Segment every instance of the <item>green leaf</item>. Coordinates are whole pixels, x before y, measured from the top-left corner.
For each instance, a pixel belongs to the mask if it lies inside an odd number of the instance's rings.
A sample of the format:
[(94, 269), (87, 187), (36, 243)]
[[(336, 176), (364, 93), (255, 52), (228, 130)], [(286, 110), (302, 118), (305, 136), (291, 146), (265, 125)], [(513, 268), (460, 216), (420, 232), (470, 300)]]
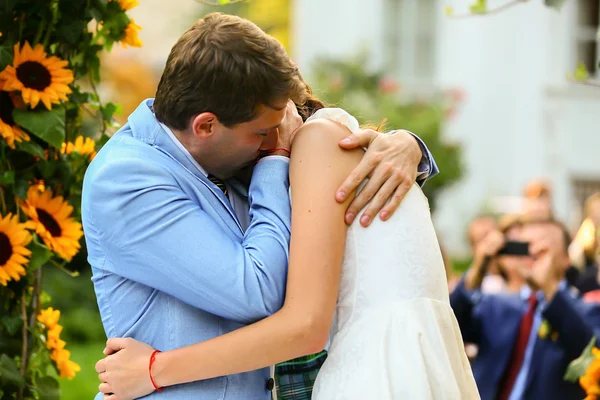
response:
[(16, 123), (29, 131), (33, 134), (55, 147), (60, 149), (64, 140), (65, 134), (65, 110), (62, 106), (51, 110), (37, 111), (32, 111), (21, 109), (17, 109), (13, 110), (13, 117)]
[(59, 400), (61, 395), (59, 383), (56, 379), (50, 376), (46, 376), (36, 381), (36, 390), (39, 394), (39, 400)]
[(56, 30), (56, 34), (65, 39), (63, 40), (70, 44), (77, 44), (82, 34), (86, 27), (86, 21), (82, 20), (76, 20), (69, 23), (60, 25)]
[(103, 107), (102, 108), (102, 114), (104, 119), (108, 121), (112, 120), (113, 116), (116, 112), (120, 111), (120, 107), (119, 106), (114, 104), (114, 103), (109, 102)]
[(589, 79), (589, 73), (587, 70), (586, 65), (581, 62), (580, 61), (575, 71), (573, 76), (576, 81), (585, 81)]
[(218, 3), (221, 5), (225, 5), (231, 2), (229, 1), (231, 0), (218, 0)]
[(90, 58), (88, 62), (88, 66), (90, 73), (91, 79), (92, 77), (93, 82), (98, 83), (100, 82), (100, 61), (98, 57), (98, 56), (95, 55)]
[(43, 159), (46, 157), (44, 151), (42, 147), (36, 143), (31, 141), (26, 141), (28, 142), (22, 141), (24, 142), (17, 142), (17, 148), (18, 150), (26, 152), (41, 159)]
[(545, 5), (549, 7), (553, 8), (557, 10), (560, 10), (566, 1), (567, 0), (544, 0)]
[(42, 306), (49, 305), (51, 305), (50, 304), (52, 300), (51, 296), (45, 291), (42, 291), (40, 298), (40, 303)]
[(56, 162), (44, 160), (45, 159), (42, 159), (36, 163), (36, 167), (41, 174), (43, 178), (47, 180), (51, 180), (56, 170), (57, 165)]
[(15, 176), (15, 172), (13, 171), (3, 171), (0, 175), (0, 184), (9, 185), (14, 183)]
[(26, 199), (28, 190), (30, 185), (27, 180), (20, 179), (19, 181), (18, 179), (14, 187), (14, 194), (21, 199)]
[[(102, 148), (107, 142), (110, 138), (110, 136), (103, 134), (98, 141), (96, 141), (97, 148)], [(600, 233), (600, 230), (599, 231)]]
[(10, 317), (6, 315), (0, 320), (7, 330), (9, 334), (9, 335), (13, 335), (18, 332), (18, 330), (22, 327), (23, 321), (23, 319), (18, 315), (14, 317)]
[(2, 70), (8, 65), (12, 64), (13, 60), (13, 49), (8, 45), (3, 45), (5, 46), (0, 46), (0, 70)]
[(16, 363), (13, 359), (8, 357), (5, 353), (0, 356), (0, 381), (12, 385), (22, 388), (25, 386), (25, 382), (19, 371)]
[(29, 263), (28, 270), (33, 272), (43, 265), (52, 257), (53, 253), (44, 245), (37, 240), (37, 236), (34, 236), (34, 241), (33, 239), (29, 247), (32, 252)]
[(586, 371), (589, 366), (593, 361), (595, 357), (592, 353), (592, 349), (595, 347), (596, 337), (593, 337), (589, 344), (586, 347), (580, 357), (571, 362), (568, 367), (564, 377), (565, 380), (575, 383), (581, 376), (585, 375)]
[(486, 0), (476, 0), (475, 2), (470, 5), (470, 9), (471, 13), (476, 14), (485, 14), (487, 11), (487, 4)]

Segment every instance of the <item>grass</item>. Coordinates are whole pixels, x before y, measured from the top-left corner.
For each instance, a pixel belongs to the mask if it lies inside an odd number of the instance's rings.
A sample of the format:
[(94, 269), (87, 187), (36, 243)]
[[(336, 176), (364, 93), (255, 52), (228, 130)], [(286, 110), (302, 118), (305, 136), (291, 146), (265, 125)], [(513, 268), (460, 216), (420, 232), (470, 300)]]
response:
[(67, 347), (71, 352), (71, 359), (80, 365), (81, 370), (73, 380), (64, 379), (60, 379), (61, 391), (61, 400), (78, 400), (93, 399), (98, 392), (97, 389), (99, 383), (95, 369), (95, 364), (102, 356), (102, 351), (106, 342), (101, 342), (92, 342), (84, 344), (67, 343)]

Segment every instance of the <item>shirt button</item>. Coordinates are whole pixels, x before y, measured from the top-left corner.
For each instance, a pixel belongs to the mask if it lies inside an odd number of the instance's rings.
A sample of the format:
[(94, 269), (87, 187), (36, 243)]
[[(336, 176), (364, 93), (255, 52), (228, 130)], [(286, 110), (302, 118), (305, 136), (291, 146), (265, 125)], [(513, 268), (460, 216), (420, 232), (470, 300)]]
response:
[(268, 391), (272, 391), (274, 387), (275, 384), (273, 378), (269, 378), (266, 382), (266, 388)]

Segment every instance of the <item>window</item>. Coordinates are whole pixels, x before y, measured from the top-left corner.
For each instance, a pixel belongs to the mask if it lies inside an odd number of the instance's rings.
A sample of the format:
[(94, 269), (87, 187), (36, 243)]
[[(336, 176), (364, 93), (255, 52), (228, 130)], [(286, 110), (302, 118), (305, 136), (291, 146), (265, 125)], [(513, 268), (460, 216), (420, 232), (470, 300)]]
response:
[(597, 192), (600, 192), (600, 180), (584, 179), (572, 179), (571, 183), (572, 187), (572, 191), (573, 197), (576, 203), (581, 207), (583, 207), (585, 200), (591, 195)]
[(598, 60), (600, 59), (600, 40), (598, 36), (600, 27), (600, 0), (577, 0), (577, 14), (576, 37), (576, 52), (577, 62), (583, 63), (591, 75), (599, 76)]
[(386, 69), (392, 73), (400, 80), (408, 84), (430, 84), (435, 71), (435, 45), (436, 31), (435, 24), (437, 0), (385, 0), (384, 48), (384, 56)]

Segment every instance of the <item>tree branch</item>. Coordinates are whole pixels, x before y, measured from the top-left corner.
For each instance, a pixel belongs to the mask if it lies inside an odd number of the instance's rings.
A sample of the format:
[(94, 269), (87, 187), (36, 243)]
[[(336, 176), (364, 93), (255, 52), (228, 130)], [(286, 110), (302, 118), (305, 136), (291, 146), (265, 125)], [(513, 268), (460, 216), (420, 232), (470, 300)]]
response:
[[(24, 380), (26, 379), (25, 373), (27, 365), (28, 341), (28, 332), (26, 302), (25, 294), (23, 293), (21, 297), (21, 316), (23, 320), (22, 337), (22, 348), (20, 364), (20, 373)], [(19, 388), (17, 396), (18, 400), (23, 400), (23, 388)]]
[(195, 0), (198, 2), (206, 5), (213, 6), (220, 6), (238, 3), (245, 1), (247, 0), (230, 0), (226, 3), (222, 3), (218, 0), (214, 1), (206, 0)]
[(505, 11), (505, 10), (522, 3), (528, 2), (530, 0), (513, 0), (494, 8), (488, 9), (484, 12), (471, 12), (463, 14), (450, 14), (449, 16), (453, 18), (465, 18), (481, 16), (496, 14)]

